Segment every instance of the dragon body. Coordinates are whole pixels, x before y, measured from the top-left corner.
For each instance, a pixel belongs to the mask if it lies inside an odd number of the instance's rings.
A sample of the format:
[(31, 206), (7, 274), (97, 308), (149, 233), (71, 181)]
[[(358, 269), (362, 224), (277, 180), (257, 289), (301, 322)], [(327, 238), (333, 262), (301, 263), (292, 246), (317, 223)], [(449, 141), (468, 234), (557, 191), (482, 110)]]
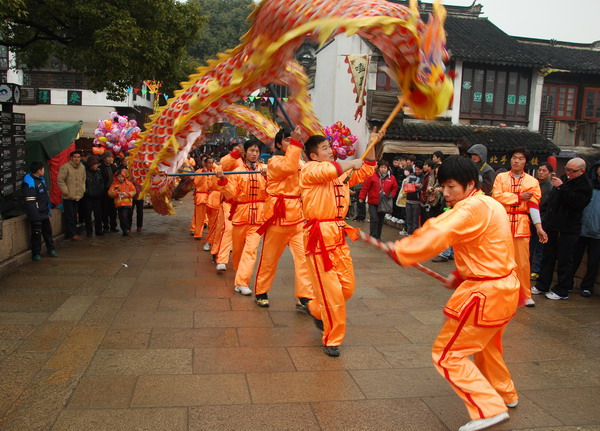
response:
[(395, 79), (414, 115), (421, 118), (433, 118), (448, 107), (452, 96), (452, 84), (450, 79), (446, 79), (444, 63), (447, 59), (443, 26), (445, 11), (440, 4), (435, 4), (435, 13), (426, 24), (420, 19), (415, 0), (409, 7), (382, 0), (263, 0), (249, 16), (251, 27), (237, 47), (218, 56), (197, 70), (159, 113), (153, 116), (128, 160), (132, 175), (142, 183), (144, 191), (150, 191), (155, 211), (164, 214), (173, 213), (169, 197), (176, 184), (162, 174), (176, 172), (205, 127), (211, 123), (226, 117), (266, 139), (272, 139), (273, 130), (266, 120), (259, 120), (255, 112), (247, 110), (235, 113), (226, 111), (243, 97), (268, 84), (280, 84), (288, 87), (290, 100), (286, 105), (286, 110), (293, 122), (299, 126), (306, 135), (321, 133), (322, 128), (314, 114), (307, 89), (308, 79), (301, 66), (293, 60), (295, 52), (307, 38), (323, 43), (339, 34), (357, 34), (376, 46), (380, 51), (389, 68), (388, 72)]

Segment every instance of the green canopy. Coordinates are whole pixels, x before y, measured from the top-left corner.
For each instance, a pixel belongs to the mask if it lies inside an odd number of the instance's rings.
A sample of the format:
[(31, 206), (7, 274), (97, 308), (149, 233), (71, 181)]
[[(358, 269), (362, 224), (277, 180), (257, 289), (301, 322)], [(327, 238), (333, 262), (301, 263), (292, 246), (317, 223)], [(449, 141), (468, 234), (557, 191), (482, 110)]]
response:
[[(80, 132), (82, 125), (82, 121), (75, 122), (26, 122), (26, 164), (27, 168), (33, 161), (39, 161), (43, 163), (47, 166), (47, 160), (51, 159), (69, 147), (77, 138)], [(47, 168), (44, 176), (49, 180), (49, 173)]]

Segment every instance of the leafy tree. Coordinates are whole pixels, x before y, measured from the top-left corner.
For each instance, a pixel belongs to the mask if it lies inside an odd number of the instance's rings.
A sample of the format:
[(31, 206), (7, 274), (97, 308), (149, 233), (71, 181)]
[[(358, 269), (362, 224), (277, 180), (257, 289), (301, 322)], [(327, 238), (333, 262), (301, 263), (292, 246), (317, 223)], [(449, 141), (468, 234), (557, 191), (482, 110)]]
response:
[(245, 21), (255, 5), (254, 0), (190, 0), (200, 5), (203, 13), (207, 19), (206, 24), (201, 30), (198, 38), (191, 46), (189, 50), (189, 54), (204, 64), (208, 59), (215, 58), (217, 53), (236, 47), (240, 43), (240, 39), (247, 31), (250, 25)]
[(198, 1), (181, 2), (171, 0), (0, 0), (0, 45), (4, 45), (17, 52), (20, 62), (28, 68), (42, 68), (53, 59), (82, 74), (87, 78), (89, 88), (96, 91), (108, 91), (110, 98), (123, 99), (127, 87), (134, 86), (143, 80), (161, 80), (166, 88), (174, 87), (192, 71), (194, 65), (187, 52), (189, 45), (196, 40), (204, 21)]

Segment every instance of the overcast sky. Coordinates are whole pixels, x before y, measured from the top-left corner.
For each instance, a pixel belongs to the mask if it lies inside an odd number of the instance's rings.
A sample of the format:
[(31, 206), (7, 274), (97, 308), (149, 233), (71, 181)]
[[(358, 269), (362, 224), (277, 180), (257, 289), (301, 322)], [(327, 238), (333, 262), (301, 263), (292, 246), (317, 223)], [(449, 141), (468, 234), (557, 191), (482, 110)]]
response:
[[(483, 5), (483, 12), (482, 16), (486, 17), (502, 30), (510, 35), (584, 43), (589, 43), (600, 40), (600, 0), (479, 0), (475, 3)], [(443, 0), (444, 5), (470, 6), (474, 0)]]

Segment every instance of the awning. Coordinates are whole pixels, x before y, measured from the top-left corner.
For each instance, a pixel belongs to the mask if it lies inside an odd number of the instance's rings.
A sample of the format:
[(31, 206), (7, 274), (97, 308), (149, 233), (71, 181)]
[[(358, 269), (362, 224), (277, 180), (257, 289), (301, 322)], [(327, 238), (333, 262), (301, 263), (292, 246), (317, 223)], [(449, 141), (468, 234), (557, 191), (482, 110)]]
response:
[(35, 160), (43, 161), (50, 159), (70, 146), (72, 142), (79, 138), (82, 125), (82, 121), (76, 122), (27, 122), (26, 127), (26, 138), (27, 142), (26, 155), (27, 162), (30, 163)]
[(115, 107), (107, 106), (80, 106), (58, 105), (15, 105), (14, 112), (25, 113), (27, 122), (62, 122), (65, 120), (72, 120), (81, 122), (81, 138), (93, 138), (95, 129), (98, 127), (98, 121), (108, 118), (110, 112), (116, 111)]
[(401, 154), (432, 154), (436, 151), (440, 151), (444, 153), (444, 155), (459, 155), (459, 148), (454, 143), (448, 142), (423, 141), (405, 140), (384, 140), (377, 151), (379, 159), (384, 153)]

